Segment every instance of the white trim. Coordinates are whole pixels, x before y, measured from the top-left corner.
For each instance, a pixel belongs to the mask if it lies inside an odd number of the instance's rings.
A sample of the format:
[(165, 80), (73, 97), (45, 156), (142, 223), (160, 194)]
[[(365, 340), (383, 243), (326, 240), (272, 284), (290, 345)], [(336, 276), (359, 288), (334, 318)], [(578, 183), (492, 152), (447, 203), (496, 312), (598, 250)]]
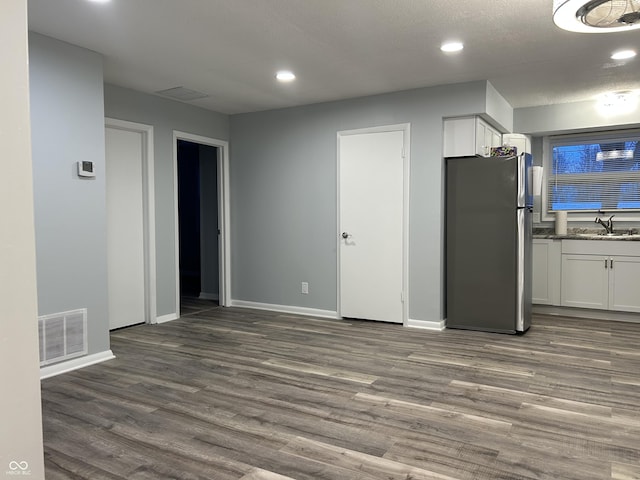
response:
[(311, 308), (284, 305), (270, 304), (257, 302), (238, 300), (233, 299), (230, 306), (237, 307), (286, 313), (309, 316), (328, 318), (334, 319), (339, 318), (337, 312), (328, 310), (315, 309)]
[(339, 310), (340, 306), (340, 294), (341, 290), (340, 281), (340, 268), (341, 264), (340, 253), (340, 230), (341, 226), (340, 209), (340, 137), (344, 136), (353, 135), (399, 131), (403, 131), (403, 189), (402, 256), (402, 322), (403, 326), (408, 326), (409, 298), (409, 211), (410, 199), (409, 195), (410, 177), (410, 123), (404, 123), (338, 131), (336, 145), (336, 215), (337, 223), (336, 227), (337, 283), (336, 303), (338, 311), (338, 318), (341, 318)]
[(228, 141), (216, 139), (174, 130), (173, 135), (173, 164), (174, 186), (174, 215), (175, 237), (175, 282), (176, 316), (180, 316), (179, 260), (179, 224), (178, 201), (177, 154), (177, 140), (184, 140), (205, 145), (213, 146), (219, 149), (217, 166), (218, 170), (218, 220), (220, 232), (219, 239), (219, 302), (221, 306), (228, 306), (232, 303), (231, 296), (231, 252), (230, 229), (230, 191), (229, 168), (229, 145)]
[(166, 315), (158, 316), (156, 319), (156, 324), (160, 324), (175, 320), (176, 320), (180, 317), (175, 313), (171, 313)]
[(445, 328), (445, 320), (439, 321), (430, 321), (409, 319), (406, 326), (412, 328), (416, 328), (437, 331), (443, 331)]
[(144, 260), (145, 270), (144, 274), (145, 282), (145, 323), (152, 324), (156, 322), (157, 300), (156, 267), (156, 242), (155, 219), (155, 180), (154, 133), (154, 126), (105, 117), (105, 128), (111, 128), (141, 133), (143, 137), (143, 157), (142, 161), (143, 167), (143, 231), (145, 256)]
[(218, 301), (219, 299), (219, 294), (215, 293), (200, 292), (199, 297), (199, 299), (207, 300), (211, 300)]
[(411, 152), (410, 147), (411, 143), (410, 134), (410, 123), (403, 124), (404, 136), (403, 180), (404, 181), (403, 190), (404, 195), (403, 198), (403, 280), (403, 325), (409, 326), (409, 302), (410, 298), (409, 289), (409, 233), (410, 187), (410, 156)]
[(56, 364), (40, 368), (40, 378), (41, 380), (79, 369), (92, 365), (116, 358), (111, 349), (98, 353), (85, 356)]

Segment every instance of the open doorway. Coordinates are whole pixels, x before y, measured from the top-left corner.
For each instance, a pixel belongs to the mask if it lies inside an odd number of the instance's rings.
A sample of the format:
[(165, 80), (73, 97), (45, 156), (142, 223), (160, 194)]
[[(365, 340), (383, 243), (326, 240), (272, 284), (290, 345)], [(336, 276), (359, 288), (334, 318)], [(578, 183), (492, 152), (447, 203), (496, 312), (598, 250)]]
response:
[(213, 301), (219, 300), (218, 242), (217, 168), (218, 147), (200, 144), (178, 138), (177, 145), (178, 188), (179, 244), (179, 270), (181, 303), (183, 312), (190, 300), (198, 298)]
[(174, 131), (175, 197), (176, 227), (176, 297), (177, 315), (191, 312), (194, 307), (205, 301), (225, 306), (230, 302), (230, 280), (229, 269), (230, 257), (227, 225), (229, 217), (228, 200), (228, 146), (227, 142), (181, 132)]

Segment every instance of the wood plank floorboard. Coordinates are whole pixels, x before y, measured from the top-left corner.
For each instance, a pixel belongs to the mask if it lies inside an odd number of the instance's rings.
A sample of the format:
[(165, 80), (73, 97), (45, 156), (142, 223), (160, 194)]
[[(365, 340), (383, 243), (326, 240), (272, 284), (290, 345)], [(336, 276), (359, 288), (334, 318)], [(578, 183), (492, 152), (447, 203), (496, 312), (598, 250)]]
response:
[(307, 317), (263, 311), (219, 307), (216, 302), (188, 298), (182, 305), (182, 319), (158, 325), (142, 325), (111, 332), (111, 348), (117, 359), (41, 381), (46, 479), (317, 480), (433, 480), (640, 480), (640, 324), (538, 315), (526, 335), (514, 336), (460, 330), (424, 331), (385, 323)]

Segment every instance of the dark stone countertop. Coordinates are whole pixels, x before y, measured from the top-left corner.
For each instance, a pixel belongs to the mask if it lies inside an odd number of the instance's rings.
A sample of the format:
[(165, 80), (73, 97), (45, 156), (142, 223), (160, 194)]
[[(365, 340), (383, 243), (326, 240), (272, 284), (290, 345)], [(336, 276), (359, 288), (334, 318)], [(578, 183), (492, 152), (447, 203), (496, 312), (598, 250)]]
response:
[(622, 229), (614, 235), (608, 235), (604, 234), (602, 229), (598, 230), (594, 230), (581, 228), (573, 228), (568, 230), (566, 235), (556, 235), (554, 228), (533, 228), (533, 239), (575, 240), (595, 240), (618, 241), (640, 241), (640, 236), (636, 229), (632, 229), (630, 234), (628, 229)]

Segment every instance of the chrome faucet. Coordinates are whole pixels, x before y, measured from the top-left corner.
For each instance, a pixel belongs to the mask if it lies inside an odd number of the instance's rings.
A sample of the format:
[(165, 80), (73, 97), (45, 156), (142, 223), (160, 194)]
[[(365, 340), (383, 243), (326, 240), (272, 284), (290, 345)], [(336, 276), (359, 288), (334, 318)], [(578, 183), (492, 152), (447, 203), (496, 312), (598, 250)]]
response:
[(613, 234), (614, 232), (613, 227), (613, 223), (612, 218), (616, 215), (611, 215), (607, 221), (603, 221), (601, 218), (597, 217), (595, 219), (595, 223), (599, 223), (601, 226), (605, 228), (607, 234)]

